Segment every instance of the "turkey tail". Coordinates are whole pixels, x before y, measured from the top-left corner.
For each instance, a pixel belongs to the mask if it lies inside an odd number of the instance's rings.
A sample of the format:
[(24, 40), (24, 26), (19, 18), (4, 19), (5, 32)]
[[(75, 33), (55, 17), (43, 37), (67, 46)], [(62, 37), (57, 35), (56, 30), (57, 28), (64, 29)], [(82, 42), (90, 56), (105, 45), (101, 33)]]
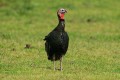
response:
[(45, 36), (44, 40), (43, 38), (44, 41), (47, 40), (47, 36)]

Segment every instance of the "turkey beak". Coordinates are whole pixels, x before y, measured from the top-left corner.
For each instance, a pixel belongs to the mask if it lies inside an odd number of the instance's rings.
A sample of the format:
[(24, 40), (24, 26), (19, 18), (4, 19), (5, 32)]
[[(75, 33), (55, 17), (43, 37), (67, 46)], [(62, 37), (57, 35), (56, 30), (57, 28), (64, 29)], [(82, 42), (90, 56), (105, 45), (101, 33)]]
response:
[(67, 10), (65, 10), (65, 13), (67, 13)]

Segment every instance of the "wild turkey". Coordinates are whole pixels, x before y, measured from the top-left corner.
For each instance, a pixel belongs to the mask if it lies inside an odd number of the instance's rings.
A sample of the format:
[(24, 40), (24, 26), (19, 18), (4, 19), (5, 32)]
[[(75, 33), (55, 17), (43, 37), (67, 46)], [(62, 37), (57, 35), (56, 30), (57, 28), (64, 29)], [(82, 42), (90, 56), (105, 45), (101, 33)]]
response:
[(47, 53), (48, 59), (49, 60), (53, 61), (54, 65), (54, 71), (55, 69), (55, 61), (60, 60), (60, 69), (62, 72), (62, 57), (66, 54), (68, 47), (69, 42), (69, 38), (67, 32), (65, 32), (65, 21), (64, 16), (67, 11), (64, 9), (62, 8), (58, 10), (57, 13), (58, 18), (59, 22), (56, 28), (46, 36), (45, 36), (44, 40), (46, 41), (45, 44), (45, 49)]

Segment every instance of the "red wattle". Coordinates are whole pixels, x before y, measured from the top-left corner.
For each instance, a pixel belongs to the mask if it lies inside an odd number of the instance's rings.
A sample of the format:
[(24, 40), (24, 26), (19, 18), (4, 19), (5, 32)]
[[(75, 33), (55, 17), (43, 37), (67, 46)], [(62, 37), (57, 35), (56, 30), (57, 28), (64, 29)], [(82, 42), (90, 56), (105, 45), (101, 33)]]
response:
[(60, 19), (64, 19), (64, 14), (60, 14)]

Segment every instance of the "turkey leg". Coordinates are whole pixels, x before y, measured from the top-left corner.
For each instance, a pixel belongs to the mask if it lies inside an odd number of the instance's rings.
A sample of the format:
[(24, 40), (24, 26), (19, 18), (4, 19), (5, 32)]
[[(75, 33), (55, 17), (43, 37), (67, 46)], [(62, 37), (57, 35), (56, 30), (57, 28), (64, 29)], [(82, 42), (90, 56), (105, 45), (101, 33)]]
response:
[(53, 59), (54, 69), (55, 72), (55, 55), (53, 55)]
[(62, 71), (62, 56), (60, 59), (60, 71)]

